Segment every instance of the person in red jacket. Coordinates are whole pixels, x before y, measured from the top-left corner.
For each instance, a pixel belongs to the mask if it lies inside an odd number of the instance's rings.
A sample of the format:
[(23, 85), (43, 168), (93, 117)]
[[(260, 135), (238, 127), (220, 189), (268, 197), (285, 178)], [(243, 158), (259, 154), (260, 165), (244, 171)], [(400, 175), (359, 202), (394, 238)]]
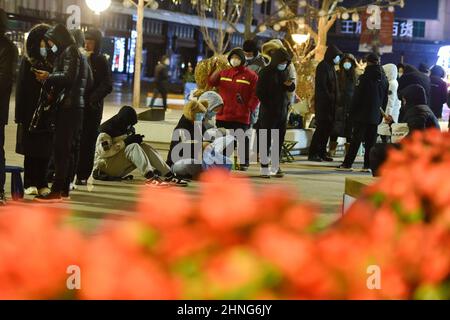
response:
[[(224, 107), (217, 113), (216, 120), (217, 127), (233, 130), (241, 129), (247, 131), (250, 127), (250, 114), (257, 108), (259, 101), (256, 95), (256, 88), (258, 77), (256, 73), (245, 67), (246, 60), (244, 52), (241, 48), (235, 48), (228, 54), (228, 60), (232, 68), (226, 70), (214, 72), (209, 78), (209, 85), (218, 88), (218, 92), (224, 101)], [(245, 149), (244, 162), (240, 157), (240, 170), (247, 171), (249, 164), (249, 137), (246, 135), (245, 144)]]

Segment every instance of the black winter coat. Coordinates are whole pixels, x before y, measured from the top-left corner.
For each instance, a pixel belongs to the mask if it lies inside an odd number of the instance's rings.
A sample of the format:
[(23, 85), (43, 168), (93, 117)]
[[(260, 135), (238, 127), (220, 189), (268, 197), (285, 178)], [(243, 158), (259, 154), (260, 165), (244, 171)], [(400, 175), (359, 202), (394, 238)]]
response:
[(447, 83), (441, 78), (437, 76), (430, 76), (431, 83), (430, 100), (430, 107), (434, 114), (438, 118), (442, 118), (443, 104), (447, 103)]
[(381, 66), (377, 65), (371, 65), (366, 67), (364, 74), (360, 76), (355, 92), (352, 104), (351, 115), (352, 121), (364, 124), (379, 125), (382, 119), (382, 115), (380, 109), (381, 108), (385, 111), (388, 102), (389, 86), (388, 80)]
[(338, 55), (342, 55), (342, 52), (336, 46), (329, 46), (325, 54), (324, 60), (319, 63), (316, 70), (315, 83), (315, 113), (316, 121), (332, 123), (334, 119), (336, 106), (338, 99), (338, 91), (339, 91), (336, 71), (335, 70), (335, 64), (332, 60)]
[(101, 52), (102, 33), (97, 30), (91, 30), (86, 33), (86, 37), (88, 38), (92, 37), (96, 44), (95, 50), (94, 51), (89, 58), (89, 62), (93, 75), (93, 84), (91, 88), (86, 91), (86, 103), (87, 107), (97, 110), (101, 115), (103, 111), (105, 97), (112, 92), (112, 76), (110, 64), (105, 56)]
[(47, 32), (45, 37), (55, 43), (58, 48), (54, 65), (53, 71), (46, 82), (46, 86), (54, 86), (59, 90), (64, 90), (64, 99), (59, 107), (64, 108), (84, 108), (85, 102), (84, 98), (90, 72), (87, 60), (83, 59), (75, 43), (73, 38), (68, 31), (63, 25), (56, 25)]
[(399, 85), (398, 92), (400, 92), (407, 87), (414, 84), (418, 84), (424, 88), (427, 100), (425, 104), (429, 105), (430, 101), (430, 97), (431, 85), (430, 79), (428, 76), (421, 72), (413, 66), (409, 65), (405, 65), (404, 75), (398, 80)]
[(423, 87), (416, 85), (411, 85), (404, 89), (400, 93), (401, 97), (406, 100), (406, 105), (401, 108), (399, 119), (399, 123), (407, 123), (409, 130), (409, 134), (417, 130), (424, 130), (430, 128), (435, 128), (440, 129), (439, 123), (437, 119), (430, 108), (425, 104), (426, 100), (426, 96)]
[(332, 133), (337, 136), (342, 137), (350, 138), (352, 131), (352, 127), (351, 123), (350, 114), (356, 84), (356, 80), (355, 69), (353, 68), (347, 72), (343, 67), (344, 57), (341, 61), (341, 66), (339, 72), (337, 73), (339, 81), (339, 100), (336, 106), (335, 119)]
[(8, 123), (9, 107), (10, 97), (12, 89), (13, 80), (16, 64), (17, 55), (18, 51), (16, 46), (5, 36), (0, 33), (0, 100), (0, 125), (5, 125)]
[(290, 58), (285, 50), (281, 49), (277, 49), (272, 55), (272, 58), (270, 64), (262, 69), (259, 74), (256, 91), (257, 96), (260, 101), (260, 106), (258, 124), (258, 128), (268, 129), (272, 129), (274, 124), (278, 124), (281, 121), (287, 121), (288, 108), (290, 103), (288, 96), (288, 92), (293, 92), (295, 89), (295, 84), (287, 86), (283, 83), (290, 79), (286, 79), (287, 73), (277, 69), (277, 65), (287, 60), (290, 64)]
[(157, 88), (168, 90), (169, 82), (168, 67), (162, 63), (160, 63), (156, 66), (154, 75), (155, 79), (155, 84)]

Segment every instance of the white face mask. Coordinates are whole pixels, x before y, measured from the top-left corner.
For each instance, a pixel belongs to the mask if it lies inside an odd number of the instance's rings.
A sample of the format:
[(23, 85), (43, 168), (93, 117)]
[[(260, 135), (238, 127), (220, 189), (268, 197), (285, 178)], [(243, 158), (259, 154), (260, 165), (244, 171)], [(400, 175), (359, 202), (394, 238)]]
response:
[(47, 50), (44, 46), (44, 48), (40, 48), (40, 55), (44, 58), (48, 57), (47, 56)]
[(339, 64), (340, 60), (340, 56), (336, 56), (333, 60), (333, 61), (335, 64)]
[(241, 65), (241, 60), (237, 58), (234, 58), (230, 60), (230, 63), (232, 67), (237, 67)]
[(58, 51), (58, 47), (54, 44), (51, 48), (52, 52), (55, 53)]
[(343, 64), (343, 68), (346, 70), (350, 70), (352, 67), (352, 63), (348, 62), (346, 62)]

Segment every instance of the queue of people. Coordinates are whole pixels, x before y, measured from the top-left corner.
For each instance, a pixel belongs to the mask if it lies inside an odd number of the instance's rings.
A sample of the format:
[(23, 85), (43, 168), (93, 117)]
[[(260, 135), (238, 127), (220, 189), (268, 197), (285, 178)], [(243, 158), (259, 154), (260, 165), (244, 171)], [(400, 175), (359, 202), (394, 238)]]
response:
[[(102, 34), (98, 29), (69, 31), (65, 26), (40, 24), (30, 30), (17, 79), (15, 121), (18, 125), (16, 152), (24, 155), (24, 173), (25, 194), (34, 195), (37, 202), (57, 202), (70, 199), (71, 183), (86, 185), (91, 173), (96, 180), (119, 181), (132, 178), (129, 174), (137, 169), (146, 180), (145, 184), (152, 187), (184, 187), (206, 170), (217, 167), (247, 171), (250, 164), (250, 137), (256, 132), (256, 142), (262, 178), (283, 177), (284, 173), (279, 165), (286, 132), (289, 109), (295, 99), (297, 76), (291, 55), (281, 40), (275, 39), (265, 42), (260, 51), (255, 40), (247, 40), (242, 48), (234, 48), (227, 54), (228, 68), (207, 74), (209, 86), (214, 89), (192, 96), (174, 130), (167, 161), (156, 150), (144, 141), (144, 136), (136, 133), (137, 113), (132, 107), (125, 106), (113, 117), (101, 125), (105, 97), (112, 92), (112, 76), (107, 57), (101, 53)], [(333, 162), (339, 137), (346, 138), (345, 158), (338, 170), (351, 170), (361, 144), (365, 149), (363, 171), (377, 171), (387, 149), (397, 145), (388, 144), (394, 123), (405, 122), (411, 131), (440, 126), (437, 119), (442, 117), (442, 107), (447, 99), (447, 87), (443, 80), (445, 73), (442, 68), (436, 66), (427, 74), (409, 65), (381, 65), (380, 56), (371, 53), (364, 58), (364, 69), (353, 55), (341, 52), (337, 47), (330, 45), (316, 70), (315, 85), (315, 130), (307, 160), (317, 162)], [(4, 127), (7, 122), (6, 111), (12, 85), (14, 59), (18, 56), (14, 46), (5, 36), (7, 16), (0, 9), (0, 84), (7, 92), (0, 97), (0, 152), (0, 202), (4, 204)], [(164, 56), (155, 73), (156, 83), (154, 96), (162, 95), (164, 108), (167, 108), (168, 74), (169, 57)], [(54, 168), (53, 184), (49, 189), (48, 170), (51, 163)], [(232, 159), (232, 153), (239, 155), (239, 162)], [(385, 144), (376, 145), (378, 135)], [(242, 132), (240, 140), (236, 132)]]

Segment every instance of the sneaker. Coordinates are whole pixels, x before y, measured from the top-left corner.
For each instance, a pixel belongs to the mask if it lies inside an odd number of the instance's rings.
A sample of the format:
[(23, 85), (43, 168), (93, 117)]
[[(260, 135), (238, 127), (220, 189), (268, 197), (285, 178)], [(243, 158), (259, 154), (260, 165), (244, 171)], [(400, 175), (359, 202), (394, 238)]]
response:
[(38, 190), (38, 195), (42, 196), (46, 196), (46, 195), (50, 194), (51, 190), (50, 188), (46, 187), (44, 188), (42, 188)]
[(151, 178), (147, 180), (146, 179), (145, 185), (151, 187), (164, 188), (171, 187), (171, 184), (168, 183), (164, 181), (158, 176), (155, 176)]
[(248, 171), (249, 167), (250, 166), (244, 165), (240, 165), (237, 170), (240, 171), (244, 172)]
[(353, 171), (352, 167), (344, 164), (342, 164), (336, 168), (339, 171)]
[(61, 195), (61, 197), (63, 201), (67, 201), (71, 200), (71, 198), (68, 192), (62, 192)]
[(77, 187), (74, 183), (70, 183), (69, 190), (72, 191), (76, 190), (77, 188)]
[(85, 179), (77, 179), (75, 183), (76, 186), (86, 186), (87, 184), (87, 180)]
[(363, 167), (360, 171), (360, 172), (365, 173), (371, 173), (371, 169), (366, 167)]
[(38, 189), (35, 187), (29, 187), (24, 190), (25, 195), (31, 195), (35, 196), (39, 195)]
[(314, 156), (309, 156), (308, 159), (308, 161), (313, 162), (322, 162), (323, 160), (320, 156), (316, 156), (312, 155)]
[(43, 196), (36, 196), (34, 199), (34, 201), (42, 203), (59, 203), (63, 201), (63, 200), (60, 193), (55, 192), (51, 192), (47, 195)]
[(172, 186), (183, 187), (187, 187), (189, 183), (182, 179), (180, 179), (174, 176), (169, 176), (171, 177), (167, 177), (164, 181), (165, 182)]
[(279, 168), (277, 172), (271, 174), (271, 176), (272, 176), (276, 178), (283, 178), (285, 175), (285, 173)]
[(6, 202), (6, 197), (4, 192), (0, 192), (0, 206), (2, 206), (6, 205), (7, 201)]
[(270, 171), (268, 167), (261, 167), (260, 172), (260, 176), (259, 176), (260, 178), (269, 179), (271, 178)]

